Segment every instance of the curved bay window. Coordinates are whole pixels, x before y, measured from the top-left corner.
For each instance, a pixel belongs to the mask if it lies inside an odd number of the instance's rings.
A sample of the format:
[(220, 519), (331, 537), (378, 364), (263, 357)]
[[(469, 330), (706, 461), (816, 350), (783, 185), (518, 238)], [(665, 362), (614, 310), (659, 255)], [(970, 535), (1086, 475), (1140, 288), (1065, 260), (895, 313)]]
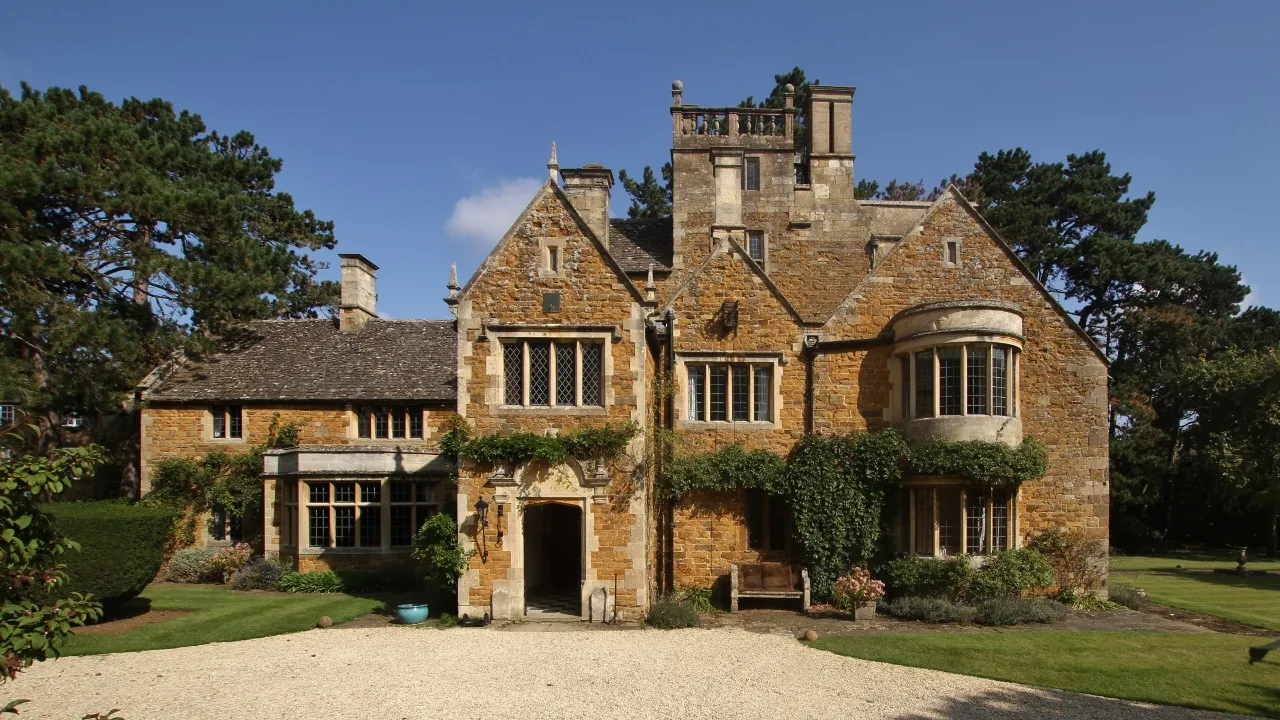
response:
[(283, 491), (286, 518), (282, 524), (282, 545), (312, 549), (357, 548), (378, 551), (410, 547), (417, 530), (449, 500), (439, 480), (383, 478), (355, 480), (311, 480), (284, 483)]
[(968, 343), (927, 347), (898, 355), (899, 370), (900, 418), (906, 420), (952, 416), (976, 415), (1013, 417), (1017, 415), (1018, 364), (1020, 352), (1015, 346), (996, 343)]
[(1015, 546), (1015, 491), (1007, 488), (951, 485), (917, 485), (907, 488), (907, 551), (914, 555), (943, 556), (965, 553), (984, 554), (1005, 550)]

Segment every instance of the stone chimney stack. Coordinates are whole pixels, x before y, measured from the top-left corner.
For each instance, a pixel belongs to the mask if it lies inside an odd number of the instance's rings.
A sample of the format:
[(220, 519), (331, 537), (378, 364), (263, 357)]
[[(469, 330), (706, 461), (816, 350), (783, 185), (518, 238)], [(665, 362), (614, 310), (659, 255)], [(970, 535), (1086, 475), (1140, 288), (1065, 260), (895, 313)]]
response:
[(610, 190), (614, 183), (614, 177), (612, 171), (598, 164), (588, 164), (581, 168), (559, 170), (563, 180), (563, 188), (574, 207), (604, 246), (608, 249), (609, 243), (608, 237)]
[(359, 330), (369, 319), (376, 319), (376, 272), (379, 268), (360, 254), (340, 254), (341, 264), (341, 283), (339, 329), (344, 332)]

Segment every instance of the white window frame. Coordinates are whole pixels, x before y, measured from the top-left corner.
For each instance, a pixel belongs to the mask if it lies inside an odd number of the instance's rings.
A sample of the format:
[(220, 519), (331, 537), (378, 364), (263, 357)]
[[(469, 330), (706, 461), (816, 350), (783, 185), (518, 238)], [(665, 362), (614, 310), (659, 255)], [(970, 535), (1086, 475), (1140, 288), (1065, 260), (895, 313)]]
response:
[(5, 427), (16, 422), (18, 415), (18, 405), (13, 403), (0, 403), (0, 427)]

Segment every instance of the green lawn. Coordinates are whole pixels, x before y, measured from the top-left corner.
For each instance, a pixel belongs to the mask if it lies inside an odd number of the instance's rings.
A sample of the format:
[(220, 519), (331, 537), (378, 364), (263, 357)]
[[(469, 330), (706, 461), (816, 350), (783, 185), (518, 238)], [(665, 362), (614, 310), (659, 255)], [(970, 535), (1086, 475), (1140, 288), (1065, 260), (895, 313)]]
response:
[(1280, 662), (1272, 657), (1251, 667), (1247, 662), (1247, 647), (1263, 642), (1260, 638), (1220, 634), (1178, 634), (1102, 632), (1009, 632), (1005, 633), (907, 634), (880, 634), (823, 638), (811, 644), (815, 647), (858, 658), (965, 674), (1012, 682), (1139, 701), (1243, 713), (1280, 718)]
[[(1134, 586), (1143, 588), (1152, 602), (1180, 609), (1214, 616), (1265, 629), (1280, 630), (1280, 575), (1255, 576), (1202, 572), (1215, 568), (1229, 568), (1234, 565), (1229, 558), (1190, 553), (1178, 553), (1153, 556), (1113, 556), (1110, 561), (1112, 586)], [(1280, 562), (1249, 562), (1249, 569), (1267, 570), (1280, 568)]]
[(288, 595), (269, 593), (236, 592), (221, 586), (157, 584), (148, 587), (139, 598), (149, 601), (153, 610), (190, 610), (189, 614), (119, 633), (99, 633), (73, 636), (63, 648), (63, 655), (85, 655), (169, 648), (247, 639), (300, 631), (314, 627), (320, 615), (328, 615), (338, 624), (369, 613), (383, 605), (381, 600), (342, 594)]
[[(1210, 569), (1217, 568), (1230, 569), (1236, 566), (1236, 557), (1228, 553), (1212, 554), (1184, 552), (1139, 556), (1115, 555), (1110, 558), (1110, 568), (1112, 572), (1176, 572), (1178, 564), (1187, 569)], [(1249, 560), (1247, 567), (1251, 570), (1280, 570), (1280, 561), (1269, 559), (1265, 561)]]

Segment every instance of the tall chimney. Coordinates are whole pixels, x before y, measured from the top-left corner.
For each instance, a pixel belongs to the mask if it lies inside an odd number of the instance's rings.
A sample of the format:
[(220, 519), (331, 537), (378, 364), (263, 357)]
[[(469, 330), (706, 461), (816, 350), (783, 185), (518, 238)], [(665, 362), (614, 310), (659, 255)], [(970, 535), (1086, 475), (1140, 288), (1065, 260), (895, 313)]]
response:
[(598, 164), (588, 164), (581, 168), (569, 169), (561, 169), (560, 173), (563, 179), (563, 188), (574, 207), (604, 246), (608, 249), (609, 243), (608, 235), (610, 190), (614, 183), (614, 177), (612, 171)]
[(376, 319), (376, 272), (379, 268), (360, 254), (340, 254), (341, 264), (341, 282), (339, 328), (343, 332), (358, 330), (370, 319)]

